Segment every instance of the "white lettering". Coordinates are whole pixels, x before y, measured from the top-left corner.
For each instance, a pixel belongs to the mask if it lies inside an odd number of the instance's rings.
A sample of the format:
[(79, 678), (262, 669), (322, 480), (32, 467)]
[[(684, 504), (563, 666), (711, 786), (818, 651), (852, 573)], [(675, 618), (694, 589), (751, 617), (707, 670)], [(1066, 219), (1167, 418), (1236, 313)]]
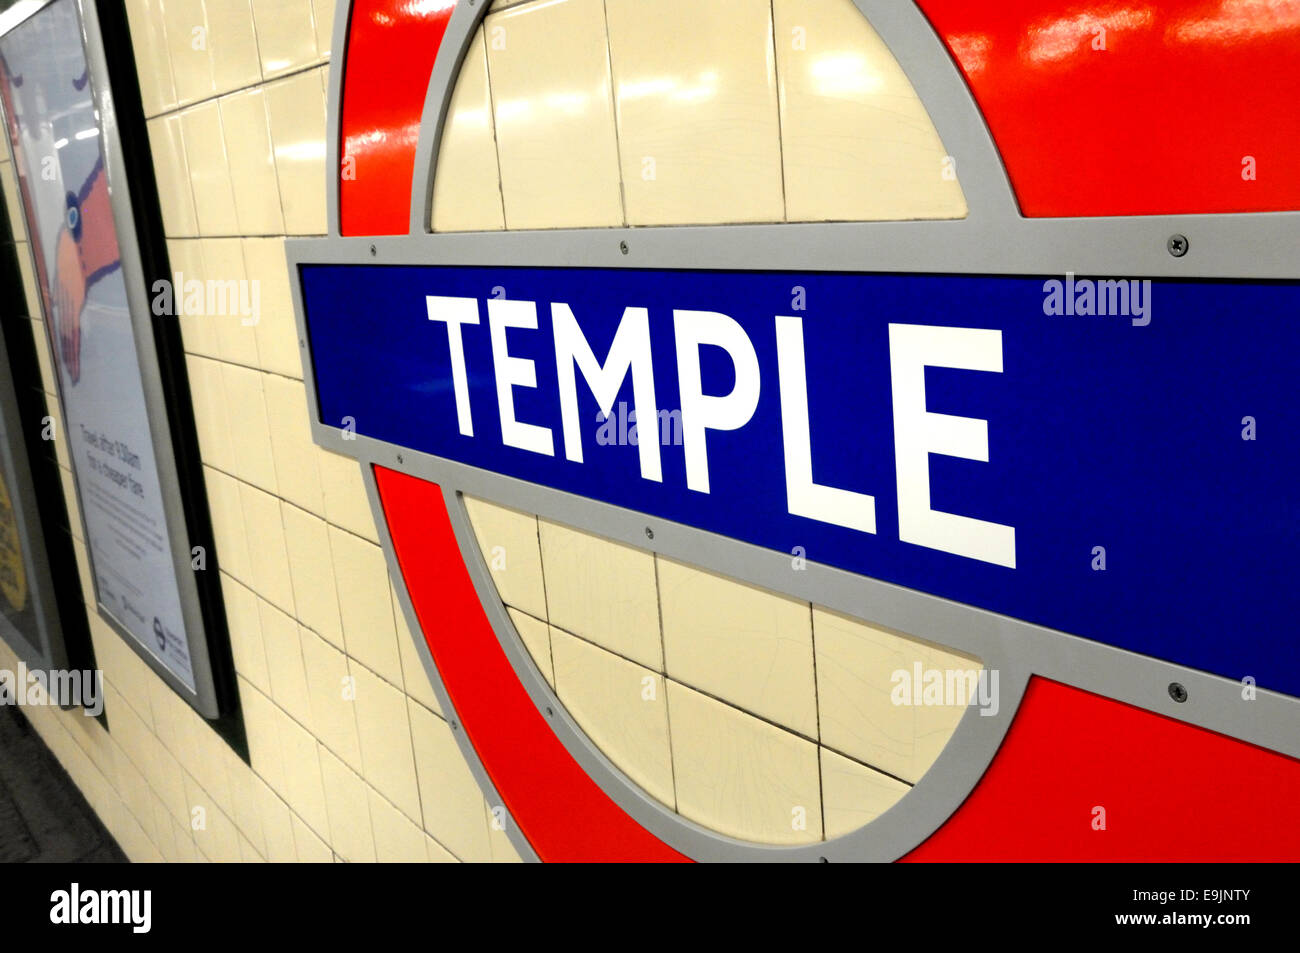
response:
[[(760, 388), (759, 366), (753, 346), (743, 329), (735, 320), (721, 313), (689, 310), (673, 310), (688, 488), (705, 493), (710, 492), (706, 439), (706, 430), (735, 430), (745, 425), (751, 418), (757, 406)], [(731, 393), (725, 396), (712, 396), (703, 394), (699, 350), (703, 344), (719, 347), (728, 353), (735, 369), (735, 382)]]
[(513, 390), (515, 386), (536, 388), (536, 369), (533, 360), (509, 356), (506, 330), (512, 328), (536, 330), (538, 326), (535, 302), (498, 299), (493, 298), (487, 301), (498, 405), (503, 441), (507, 445), (549, 456), (554, 456), (553, 438), (549, 428), (519, 422), (515, 416)]
[(889, 330), (900, 539), (918, 545), (1015, 569), (1015, 527), (931, 509), (929, 455), (934, 453), (988, 463), (988, 436), (986, 420), (931, 413), (926, 410), (925, 371), (927, 365), (1002, 373), (1002, 337), (998, 330), (891, 324)]

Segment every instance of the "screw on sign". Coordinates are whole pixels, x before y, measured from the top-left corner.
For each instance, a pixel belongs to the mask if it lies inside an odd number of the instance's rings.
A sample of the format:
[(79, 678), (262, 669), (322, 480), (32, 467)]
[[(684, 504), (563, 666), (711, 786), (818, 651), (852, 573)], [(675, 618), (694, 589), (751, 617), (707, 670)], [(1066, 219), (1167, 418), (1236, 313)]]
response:
[[(910, 248), (933, 221), (803, 223), (785, 232), (780, 218), (755, 229), (671, 221), (639, 247), (637, 267), (617, 267), (603, 229), (427, 238), (432, 175), (392, 209), (392, 183), (373, 176), (346, 182), (329, 238), (289, 242), (298, 318), (312, 352), (311, 416), (318, 422), (353, 413), (370, 440), (349, 442), (388, 524), (384, 541), (418, 642), (426, 643), (467, 757), (538, 859), (896, 859), (922, 840), (926, 859), (1110, 857), (1230, 856), (1244, 841), (1300, 857), (1291, 807), (1300, 791), (1300, 749), (1280, 725), (1300, 687), (1297, 645), (1272, 636), (1298, 608), (1286, 587), (1244, 608), (1223, 596), (1266, 578), (1249, 567), (1296, 559), (1289, 514), (1296, 449), (1252, 444), (1205, 452), (1213, 420), (1240, 420), (1243, 398), (1289, 408), (1296, 325), (1278, 320), (1300, 306), (1300, 273), (1263, 255), (1236, 260), (1213, 234), (1192, 261), (1186, 234), (1166, 233), (1167, 262), (1150, 279), (1173, 321), (1138, 340), (1114, 338), (1128, 322), (1043, 320), (1044, 276), (1067, 273), (1077, 253), (1101, 262), (1099, 277), (1132, 268), (1133, 251), (1155, 252), (1148, 214), (1213, 213), (1241, 200), (1184, 184), (1168, 196), (1111, 198), (1122, 180), (1060, 198), (1056, 156), (1032, 127), (1019, 147), (1004, 131), (1038, 112), (1000, 107), (988, 83), (1048, 90), (1053, 98), (1098, 98), (1095, 86), (1014, 61), (1038, 1), (920, 0), (876, 19), (885, 46), (910, 30), (939, 48), (959, 35), (1011, 36), (992, 48), (1013, 61), (923, 96), (965, 120), (1011, 175), (972, 182), (971, 196), (998, 189), (1024, 212), (978, 266), (937, 255), (871, 271), (875, 237), (888, 234)], [(598, 537), (640, 537), (640, 547), (758, 587), (780, 578), (781, 593), (852, 617), (877, 611), (1006, 670), (1023, 660), (1023, 690), (1004, 707), (1015, 726), (983, 751), (968, 733), (953, 742), (981, 771), (926, 778), (874, 830), (894, 839), (884, 849), (866, 827), (824, 845), (720, 844), (651, 804), (639, 786), (601, 760), (582, 721), (531, 669), (471, 531), (453, 503), (461, 492)], [(360, 51), (369, 43), (389, 60), (407, 33), (354, 16), (345, 49), (354, 109), (330, 103), (341, 143), (391, 122), (366, 115)], [(1075, 801), (1078, 776), (1112, 786), (1133, 826), (1075, 842), (1054, 813)], [(642, 421), (679, 407), (681, 440), (600, 443), (579, 423), (629, 397)], [(1148, 767), (1153, 757), (1229, 766), (1252, 783), (1189, 793)], [(1112, 551), (1147, 556), (1085, 578), (1067, 542), (1105, 523)], [(1271, 683), (1247, 717), (1207, 680), (1238, 671), (1268, 672)], [(1245, 115), (1260, 133), (1290, 128), (1249, 101), (1206, 98), (1217, 123)], [(1185, 514), (1211, 511), (1217, 564), (1208, 571), (1192, 556)], [(1074, 224), (1024, 220), (1108, 216), (1119, 242), (1103, 251)], [(1169, 67), (1161, 49), (1109, 51), (1109, 61), (1149, 74)], [(395, 129), (419, 125), (424, 102), (446, 102), (457, 76), (450, 70), (445, 89), (414, 97)], [(1186, 639), (1186, 632), (1214, 617), (1248, 634), (1231, 641)], [(462, 55), (481, 24), (463, 14), (447, 32), (446, 52)], [(1233, 829), (1179, 825), (1185, 798)], [(784, 567), (793, 538), (818, 560), (790, 582)], [(428, 75), (437, 43), (411, 29), (409, 46)], [(945, 232), (988, 241), (976, 209), (963, 223), (943, 222)], [(357, 348), (357, 314), (382, 315), (384, 329)], [(1097, 423), (1111, 418), (1148, 428), (1121, 441)], [(1277, 223), (1263, 216), (1224, 224), (1266, 237)], [(375, 100), (392, 106), (392, 76), (374, 70)], [(1254, 211), (1298, 207), (1256, 188)], [(1220, 486), (1250, 486), (1249, 506), (1213, 491)], [(386, 266), (377, 267), (377, 245), (340, 238), (385, 235)], [(393, 213), (365, 228), (348, 207)], [(1198, 725), (1172, 718), (1158, 685), (1183, 709)], [(433, 130), (388, 139), (415, 149)], [(946, 26), (933, 21), (960, 15), (977, 22)], [(960, 139), (958, 120), (935, 132)], [(508, 285), (510, 302), (484, 293)], [(418, 477), (403, 461), (420, 452)]]

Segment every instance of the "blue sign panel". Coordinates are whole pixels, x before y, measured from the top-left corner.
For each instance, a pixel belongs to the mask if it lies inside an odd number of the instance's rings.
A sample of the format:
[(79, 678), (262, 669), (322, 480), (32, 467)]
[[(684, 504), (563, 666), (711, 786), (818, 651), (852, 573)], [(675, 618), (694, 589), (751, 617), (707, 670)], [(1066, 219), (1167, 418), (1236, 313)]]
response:
[(1300, 404), (1295, 395), (1300, 338), (1300, 286), (1282, 283), (1111, 282), (1042, 278), (484, 267), (305, 265), (300, 272), (322, 420), (380, 440), (625, 507), (1185, 665), (1300, 696), (1300, 545)]

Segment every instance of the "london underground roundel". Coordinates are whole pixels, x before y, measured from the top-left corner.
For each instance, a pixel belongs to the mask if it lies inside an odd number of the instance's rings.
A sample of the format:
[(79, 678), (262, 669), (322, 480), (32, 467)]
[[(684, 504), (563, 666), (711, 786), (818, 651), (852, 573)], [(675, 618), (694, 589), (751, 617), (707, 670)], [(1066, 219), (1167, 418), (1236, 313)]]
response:
[(362, 466), (393, 577), (444, 716), (499, 825), (522, 856), (547, 861), (1090, 859), (1300, 859), (1300, 642), (1297, 355), (1300, 351), (1300, 197), (1292, 171), (1300, 160), (1300, 18), (1258, 5), (1164, 0), (1132, 8), (1054, 0), (662, 0), (407, 3), (358, 0), (339, 4), (330, 91), (330, 235), (288, 243), (315, 440)]

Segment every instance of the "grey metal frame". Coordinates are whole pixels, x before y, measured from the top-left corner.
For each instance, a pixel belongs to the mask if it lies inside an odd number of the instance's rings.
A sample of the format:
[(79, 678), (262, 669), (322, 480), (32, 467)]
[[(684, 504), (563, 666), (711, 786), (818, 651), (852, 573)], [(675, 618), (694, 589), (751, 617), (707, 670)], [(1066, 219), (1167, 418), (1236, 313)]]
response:
[[(127, 180), (123, 172), (123, 152), (108, 80), (108, 71), (99, 26), (96, 0), (70, 0), (77, 8), (101, 134), (101, 147), (140, 368), (149, 425), (160, 482), (160, 491), (196, 689), (191, 690), (139, 640), (98, 604), (97, 577), (93, 570), (93, 554), (87, 545), (99, 616), (176, 692), (207, 719), (220, 716), (210, 660), (210, 652), (191, 561), (191, 543), (179, 490), (175, 453), (168, 425), (168, 409), (161, 380), (156, 343)], [(1, 36), (58, 0), (25, 0), (0, 15)], [(67, 421), (61, 387), (56, 379), (61, 416)], [(84, 508), (80, 507), (84, 532)]]
[[(359, 460), (393, 579), (402, 580), (375, 484), (373, 465), (397, 469), (441, 485), (464, 561), (493, 628), (520, 681), (569, 752), (622, 809), (671, 846), (698, 860), (894, 860), (920, 843), (946, 820), (975, 786), (999, 747), (1031, 676), (1035, 674), (1300, 758), (1300, 699), (1265, 690), (1247, 702), (1240, 683), (909, 589), (811, 562), (796, 572), (789, 555), (351, 433), (321, 422), (299, 278), (300, 264), (353, 263), (1058, 275), (1085, 274), (1183, 278), (1300, 279), (1300, 213), (1036, 219), (1022, 217), (993, 140), (958, 69), (915, 4), (886, 0), (855, 0), (909, 76), (952, 156), (969, 205), (966, 219), (950, 221), (667, 227), (430, 234), (429, 212), (441, 130), (457, 71), (488, 3), (461, 0), (453, 12), (431, 76), (416, 155), (409, 236), (340, 237), (336, 175), (328, 182), (330, 238), (290, 240), (287, 249), (314, 439), (321, 447)], [(543, 678), (506, 613), (468, 520), (462, 492), (507, 505), (642, 549), (709, 567), (730, 576), (976, 656), (1000, 674), (1000, 709), (991, 717), (970, 706), (935, 764), (893, 808), (867, 826), (831, 841), (790, 848), (738, 841), (689, 821), (650, 798), (590, 741)], [(472, 771), (492, 804), (501, 800), (461, 726), (424, 641), (403, 579), (397, 588), (418, 653)], [(349, 0), (339, 0), (329, 110), (328, 169), (339, 169), (339, 83)], [(1174, 233), (1190, 237), (1191, 253), (1180, 259), (1169, 255), (1165, 241)], [(536, 857), (516, 825), (508, 825), (512, 841), (526, 859)], [(1166, 688), (1177, 680), (1189, 690), (1186, 703), (1175, 703)]]

